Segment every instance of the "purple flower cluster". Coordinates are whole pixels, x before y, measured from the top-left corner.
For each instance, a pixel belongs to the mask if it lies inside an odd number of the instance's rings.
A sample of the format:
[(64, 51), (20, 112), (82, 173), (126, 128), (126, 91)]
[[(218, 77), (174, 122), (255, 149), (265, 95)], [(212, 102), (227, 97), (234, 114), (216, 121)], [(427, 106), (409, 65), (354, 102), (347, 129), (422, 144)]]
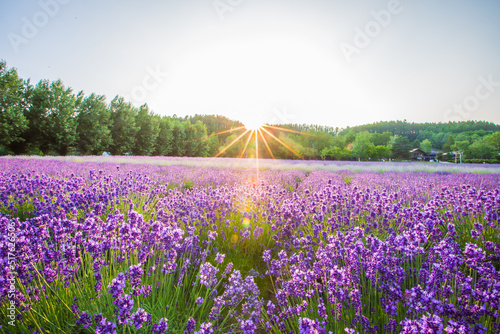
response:
[(168, 319), (163, 319), (163, 318), (157, 323), (153, 324), (152, 329), (152, 333), (163, 334), (168, 330), (168, 323), (167, 325)]

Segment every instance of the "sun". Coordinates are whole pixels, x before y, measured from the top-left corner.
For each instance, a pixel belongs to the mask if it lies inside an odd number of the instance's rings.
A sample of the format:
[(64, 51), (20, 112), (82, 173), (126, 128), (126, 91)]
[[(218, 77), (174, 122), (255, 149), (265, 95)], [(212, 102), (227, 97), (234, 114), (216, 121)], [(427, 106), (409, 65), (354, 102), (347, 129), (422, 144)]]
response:
[(206, 138), (229, 132), (239, 133), (235, 139), (234, 139), (228, 144), (223, 147), (221, 147), (215, 157), (219, 157), (231, 147), (238, 142), (241, 141), (245, 143), (243, 149), (239, 155), (239, 158), (243, 158), (247, 152), (247, 148), (249, 147), (249, 143), (253, 140), (254, 144), (254, 153), (253, 157), (256, 161), (257, 166), (258, 168), (259, 152), (259, 142), (264, 144), (272, 159), (276, 159), (267, 140), (266, 136), (275, 141), (299, 158), (303, 160), (302, 156), (286, 143), (275, 135), (273, 133), (274, 130), (303, 134), (302, 132), (277, 126), (270, 125), (262, 122), (259, 122), (254, 119), (242, 122), (243, 126), (226, 130), (203, 137)]
[(253, 120), (251, 119), (252, 120), (247, 120), (243, 122), (245, 129), (252, 131), (256, 131), (260, 129), (266, 125), (266, 124), (258, 120), (254, 119)]

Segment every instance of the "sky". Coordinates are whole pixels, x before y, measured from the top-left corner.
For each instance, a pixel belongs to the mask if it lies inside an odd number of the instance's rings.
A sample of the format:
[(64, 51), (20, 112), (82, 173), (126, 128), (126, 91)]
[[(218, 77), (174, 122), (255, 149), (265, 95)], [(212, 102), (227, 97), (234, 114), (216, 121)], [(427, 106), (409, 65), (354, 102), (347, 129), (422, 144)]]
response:
[(36, 84), (40, 79), (61, 80), (75, 92), (94, 93), (106, 96), (108, 102), (119, 94), (137, 106), (146, 103), (158, 115), (219, 114), (249, 125), (295, 123), (316, 124), (341, 128), (380, 121), (438, 122), (480, 120), (500, 123), (500, 0), (236, 0), (111, 0), (107, 1), (49, 0), (32, 1), (0, 0), (0, 56), (24, 78)]

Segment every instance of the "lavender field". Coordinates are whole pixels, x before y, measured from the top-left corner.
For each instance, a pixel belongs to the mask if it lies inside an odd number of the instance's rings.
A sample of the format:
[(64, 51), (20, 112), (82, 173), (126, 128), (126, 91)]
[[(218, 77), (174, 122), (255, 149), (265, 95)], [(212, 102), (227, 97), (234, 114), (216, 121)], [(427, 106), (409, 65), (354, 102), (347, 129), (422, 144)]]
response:
[(465, 168), (449, 164), (333, 164), (261, 161), (258, 169), (251, 163), (241, 165), (230, 159), (156, 159), (124, 158), (120, 160), (97, 158), (78, 159), (2, 158), (0, 162), (0, 301), (0, 326), (5, 333), (407, 333), (500, 333), (500, 172), (498, 168), (478, 165)]

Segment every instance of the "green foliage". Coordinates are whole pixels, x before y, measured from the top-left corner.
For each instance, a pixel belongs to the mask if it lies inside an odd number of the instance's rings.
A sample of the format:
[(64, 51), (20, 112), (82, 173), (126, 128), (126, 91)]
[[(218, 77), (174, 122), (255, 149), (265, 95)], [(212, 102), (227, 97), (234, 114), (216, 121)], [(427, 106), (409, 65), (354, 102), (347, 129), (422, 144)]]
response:
[(172, 150), (173, 139), (172, 124), (170, 120), (166, 117), (160, 118), (159, 116), (155, 116), (159, 125), (159, 130), (157, 139), (155, 144), (154, 155), (159, 156), (165, 156), (169, 155)]
[(2, 146), (0, 145), (0, 156), (10, 155), (14, 153), (7, 148), (8, 147)]
[(470, 142), (466, 140), (464, 141), (458, 141), (454, 144), (451, 147), (452, 150), (460, 153), (461, 151), (462, 153), (464, 152), (468, 149)]
[(83, 99), (76, 110), (78, 114), (77, 119), (78, 151), (83, 154), (89, 154), (98, 155), (108, 150), (112, 140), (110, 126), (111, 128), (111, 113), (105, 101), (105, 97), (93, 94)]
[(219, 145), (220, 147), (220, 142), (218, 136), (212, 135), (214, 136), (208, 136), (207, 141), (207, 156), (214, 156), (218, 153)]
[[(368, 131), (371, 133), (377, 133), (390, 132), (395, 135), (404, 136), (408, 138), (409, 142), (412, 142), (420, 136), (422, 131), (429, 131), (425, 134), (433, 133), (436, 134), (441, 133), (456, 134), (470, 132), (482, 132), (482, 136), (489, 134), (487, 133), (500, 132), (500, 125), (489, 122), (483, 121), (449, 122), (447, 123), (410, 123), (405, 120), (403, 121), (386, 121), (346, 128), (346, 129), (340, 132), (341, 135), (351, 132), (357, 133), (359, 132)], [(437, 145), (433, 141), (433, 146), (442, 147)], [(448, 138), (447, 134), (442, 143)], [(429, 137), (421, 138), (422, 140)]]
[(451, 150), (455, 152), (460, 158), (460, 162), (462, 162), (462, 159), (465, 153), (468, 149), (470, 143), (466, 140), (462, 141), (457, 141), (451, 146)]
[(222, 145), (218, 148), (217, 153), (218, 154), (223, 151), (226, 147), (227, 149), (221, 155), (221, 156), (228, 157), (235, 157), (240, 155), (243, 147), (244, 143), (242, 145), (241, 141), (237, 142), (232, 145), (231, 145), (235, 139), (236, 140), (241, 133), (232, 132), (226, 139)]
[(21, 78), (19, 78), (16, 69), (7, 69), (5, 61), (0, 61), (0, 147), (4, 146), (3, 151), (6, 152), (8, 151), (6, 147), (13, 143), (23, 141), (22, 134), (28, 127), (28, 123), (24, 115), (26, 104), (24, 97), (25, 96), (26, 86)]
[(38, 148), (45, 154), (53, 154), (66, 155), (72, 146), (76, 144), (76, 134), (77, 124), (75, 114), (77, 103), (77, 99), (72, 93), (71, 89), (64, 86), (60, 80), (51, 83), (48, 81), (41, 81), (34, 87), (28, 87), (28, 94), (30, 102), (25, 115), (29, 123), (29, 127), (24, 136), (26, 142), (29, 146)]
[(160, 129), (159, 128), (158, 119), (154, 115), (148, 108), (147, 104), (140, 107), (138, 112), (136, 116), (135, 122), (138, 128), (134, 149), (132, 151), (134, 155), (151, 155), (155, 148), (155, 144), (159, 134)]
[(500, 153), (500, 132), (496, 132), (492, 134), (485, 137), (484, 139), (486, 142), (487, 143), (493, 147), (497, 153)]
[(391, 138), (393, 134), (390, 132), (387, 131), (383, 133), (373, 133), (371, 136), (371, 142), (376, 146), (387, 146), (390, 142), (390, 138)]
[(432, 144), (430, 140), (429, 139), (425, 139), (420, 143), (420, 147), (423, 151), (427, 153), (431, 152), (432, 148)]
[[(185, 119), (188, 120), (193, 124), (195, 124), (199, 121), (206, 126), (206, 132), (209, 134), (214, 134), (222, 132), (234, 128), (242, 127), (244, 125), (240, 122), (231, 120), (226, 117), (219, 115), (195, 115)], [(227, 131), (226, 133), (222, 133), (216, 136), (221, 140), (219, 141), (223, 141), (230, 135)]]
[(497, 154), (497, 152), (493, 146), (489, 144), (486, 140), (478, 140), (473, 143), (467, 148), (467, 156), (471, 158), (478, 159), (494, 159)]
[(323, 149), (322, 154), (326, 160), (351, 160), (353, 159), (353, 155), (352, 151), (346, 148), (342, 148), (334, 146), (328, 149)]
[(377, 145), (379, 146), (372, 146), (370, 150), (370, 156), (372, 160), (376, 160), (387, 159), (391, 157), (392, 153), (390, 148), (386, 146), (382, 145)]
[(186, 140), (185, 147), (185, 152), (186, 156), (193, 157), (203, 157), (207, 156), (208, 152), (208, 147), (206, 139), (207, 134), (206, 132), (206, 128), (200, 120), (193, 124), (188, 120), (183, 123), (185, 131)]
[(172, 148), (171, 155), (176, 156), (185, 156), (186, 150), (186, 137), (185, 128), (181, 122), (174, 119), (173, 123), (172, 134), (173, 142), (175, 143)]
[(369, 157), (369, 153), (373, 145), (373, 144), (370, 143), (370, 135), (366, 130), (365, 132), (361, 132), (356, 135), (356, 138), (353, 143), (353, 154), (360, 160), (365, 160)]
[(407, 137), (405, 137), (398, 135), (394, 135), (396, 136), (391, 137), (391, 141), (390, 145), (392, 153), (392, 157), (396, 159), (398, 159), (405, 160), (409, 158), (409, 151), (411, 148), (411, 146)]
[(443, 151), (445, 152), (449, 152), (451, 151), (451, 147), (455, 142), (455, 141), (452, 135), (449, 135), (449, 136), (445, 142), (443, 146)]
[(123, 155), (133, 151), (135, 147), (136, 137), (138, 130), (139, 130), (136, 124), (137, 110), (128, 102), (127, 102), (122, 98), (117, 96), (111, 101), (110, 108), (112, 115), (112, 125), (111, 129), (112, 137), (112, 143), (110, 147), (110, 150), (113, 155)]

